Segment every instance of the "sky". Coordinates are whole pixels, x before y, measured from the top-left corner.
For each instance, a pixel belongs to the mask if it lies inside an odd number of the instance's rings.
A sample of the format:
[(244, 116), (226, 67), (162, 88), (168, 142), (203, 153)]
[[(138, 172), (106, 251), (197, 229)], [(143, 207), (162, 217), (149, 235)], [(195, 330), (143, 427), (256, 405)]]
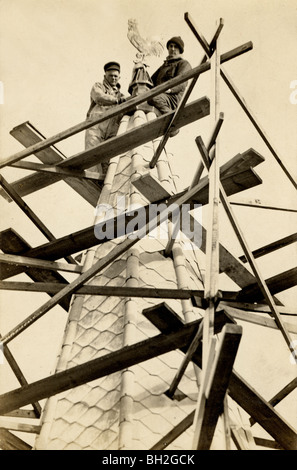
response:
[[(184, 56), (193, 67), (199, 65), (204, 53), (184, 19), (185, 12), (189, 13), (201, 32), (209, 42), (221, 17), (225, 21), (219, 44), (221, 52), (226, 52), (249, 41), (253, 42), (253, 50), (225, 64), (224, 69), (231, 77), (290, 173), (297, 179), (297, 105), (292, 98), (293, 88), (289, 88), (297, 79), (297, 5), (296, 0), (156, 0), (0, 0), (0, 77), (3, 93), (0, 108), (0, 160), (4, 159), (23, 148), (9, 133), (12, 128), (28, 120), (43, 134), (49, 137), (83, 121), (89, 105), (89, 94), (93, 83), (103, 78), (103, 65), (112, 59), (121, 62), (121, 83), (123, 93), (127, 95), (132, 73), (136, 51), (127, 38), (128, 18), (137, 18), (140, 34), (144, 37), (159, 36), (166, 42), (172, 36), (181, 36), (185, 43)], [(275, 160), (223, 82), (220, 83), (220, 108), (225, 117), (220, 134), (220, 161), (223, 163), (235, 155), (252, 147), (265, 157), (265, 162), (255, 169), (264, 183), (233, 197), (232, 200), (260, 199), (264, 203), (297, 209), (296, 191)], [(53, 367), (67, 315), (57, 307), (11, 343), (11, 348), (30, 382), (48, 374)], [(94, 219), (93, 208), (62, 182), (23, 198), (55, 236), (59, 237), (91, 225)], [(296, 232), (296, 213), (233, 206), (251, 250)], [(200, 134), (206, 142), (212, 130), (212, 121), (207, 118), (182, 129), (177, 137), (168, 141), (167, 150), (172, 153), (171, 164), (181, 190), (189, 184), (200, 159), (194, 138)], [(1, 304), (0, 334), (4, 334), (49, 298), (44, 294), (9, 293), (1, 292)], [(13, 202), (9, 204), (2, 198), (0, 202), (1, 217), (0, 230), (12, 227), (34, 247), (47, 241)], [(296, 244), (258, 261), (264, 277), (269, 277), (296, 266)], [(79, 134), (56, 145), (69, 157), (84, 149), (84, 134)], [(222, 211), (221, 241), (240, 256), (241, 250)], [(207, 73), (200, 77), (190, 99), (211, 94), (211, 78)], [(6, 168), (0, 172), (10, 182), (30, 173), (26, 170)], [(278, 296), (289, 306), (296, 307), (296, 287)], [(165, 51), (164, 56), (150, 59), (149, 72), (153, 73), (166, 57)], [(262, 328), (251, 326), (251, 335), (261, 340)], [(288, 369), (285, 383), (289, 382), (294, 372), (287, 358)], [(264, 362), (260, 369), (269, 382), (270, 373)], [(274, 333), (268, 340), (270, 355), (275, 339)], [(288, 357), (288, 350), (281, 346), (281, 359)], [(17, 386), (13, 378), (9, 376), (9, 388)], [(27, 276), (21, 275), (14, 279), (28, 280)], [(275, 369), (283, 376), (281, 365)], [(34, 347), (28, 347), (34, 337)], [(40, 358), (36, 362), (36, 350)], [(27, 160), (36, 161), (33, 156)]]

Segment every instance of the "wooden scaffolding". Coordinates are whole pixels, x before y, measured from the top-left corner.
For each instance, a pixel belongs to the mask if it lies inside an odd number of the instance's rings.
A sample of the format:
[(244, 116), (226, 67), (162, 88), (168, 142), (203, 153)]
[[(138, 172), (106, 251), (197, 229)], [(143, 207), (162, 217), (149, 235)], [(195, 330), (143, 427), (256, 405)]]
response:
[[(265, 280), (255, 259), (296, 242), (297, 233), (252, 251), (236, 218), (229, 196), (262, 183), (254, 168), (265, 160), (254, 148), (238, 154), (224, 164), (220, 164), (220, 130), (225, 119), (220, 104), (220, 84), (223, 80), (266, 145), (270, 153), (295, 189), (297, 184), (272, 145), (269, 139), (222, 65), (253, 48), (251, 41), (223, 54), (220, 50), (220, 34), (224, 25), (221, 19), (209, 44), (186, 12), (185, 20), (206, 54), (201, 63), (186, 73), (135, 97), (91, 121), (85, 121), (47, 139), (29, 122), (17, 126), (10, 133), (26, 148), (1, 162), (1, 169), (7, 166), (34, 171), (30, 175), (9, 184), (0, 174), (1, 194), (7, 201), (16, 203), (48, 240), (46, 244), (32, 248), (18, 233), (9, 228), (1, 233), (1, 290), (47, 293), (50, 299), (0, 338), (5, 358), (21, 386), (0, 396), (0, 448), (12, 450), (28, 450), (32, 447), (14, 431), (39, 434), (43, 423), (31, 425), (29, 420), (41, 418), (43, 412), (40, 401), (131, 367), (172, 351), (182, 352), (182, 361), (176, 365), (167, 397), (178, 400), (178, 387), (190, 362), (199, 373), (197, 403), (194, 410), (178, 422), (147, 450), (164, 450), (192, 426), (193, 434), (188, 449), (210, 450), (219, 420), (223, 423), (224, 449), (254, 449), (258, 446), (277, 449), (297, 450), (297, 433), (274, 408), (297, 387), (297, 378), (267, 401), (235, 371), (234, 365), (242, 334), (242, 327), (236, 323), (236, 319), (279, 330), (294, 360), (296, 356), (294, 337), (297, 333), (296, 325), (283, 321), (282, 314), (297, 314), (281, 303), (276, 294), (297, 284), (297, 268)], [(110, 296), (129, 299), (146, 298), (155, 300), (155, 305), (143, 309), (142, 314), (160, 333), (132, 344), (128, 341), (123, 347), (102, 356), (62, 370), (33, 383), (28, 383), (9, 347), (9, 343), (57, 305), (68, 311), (71, 303), (86, 296)], [(77, 255), (108, 242), (108, 236), (98, 241), (93, 225), (60, 238), (55, 237), (23, 199), (27, 195), (62, 180), (95, 208), (100, 195), (106, 186), (102, 174), (89, 170), (97, 163), (110, 162), (129, 151), (153, 141), (158, 143), (149, 164), (149, 171), (134, 178), (132, 184), (147, 203), (143, 204), (145, 217), (135, 230), (133, 211), (97, 223), (98, 230), (110, 222), (115, 229), (124, 228), (125, 237), (106, 254), (90, 265), (80, 262)], [(131, 282), (123, 286), (93, 285), (89, 282), (122, 256), (131, 253), (143, 236), (167, 220), (169, 207), (180, 208), (187, 203), (191, 209), (195, 204), (208, 205), (207, 228), (201, 227), (201, 249), (206, 259), (203, 289), (188, 288), (182, 282), (175, 288), (142, 287)], [(188, 80), (189, 85), (179, 105), (175, 111), (148, 121), (125, 131), (93, 148), (67, 158), (54, 146), (59, 142), (115, 115), (130, 116), (152, 97)], [(213, 130), (206, 143), (199, 134), (195, 141), (201, 160), (188, 187), (178, 193), (170, 192), (164, 183), (153, 175), (173, 127), (177, 129), (209, 115), (212, 120)], [(238, 259), (220, 243), (219, 203), (224, 209), (244, 254)], [(212, 96), (187, 103), (200, 75), (208, 71), (212, 81)], [(186, 317), (184, 322), (167, 303), (168, 298), (188, 303), (202, 312), (199, 318)], [(233, 421), (227, 411), (230, 398), (250, 417), (250, 427), (245, 427)], [(165, 248), (162, 254), (164, 260), (173, 256), (177, 231), (182, 228), (172, 222)], [(240, 289), (235, 291), (219, 290), (219, 273), (225, 273)], [(251, 428), (257, 422), (272, 438), (266, 439), (255, 436)], [(154, 219), (150, 219), (151, 205), (163, 203), (165, 207)], [(10, 281), (6, 279), (24, 272), (33, 282)], [(75, 281), (67, 282), (62, 272), (76, 273)], [(35, 154), (42, 163), (26, 162), (25, 157)], [(204, 169), (208, 175), (202, 178)], [(129, 231), (135, 234), (129, 238)]]

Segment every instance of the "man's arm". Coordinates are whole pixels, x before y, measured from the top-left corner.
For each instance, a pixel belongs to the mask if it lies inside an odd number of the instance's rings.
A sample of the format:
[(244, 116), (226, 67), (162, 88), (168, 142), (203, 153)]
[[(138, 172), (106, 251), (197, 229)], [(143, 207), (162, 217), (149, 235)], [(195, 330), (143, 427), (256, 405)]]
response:
[(105, 106), (118, 104), (119, 100), (117, 96), (114, 96), (106, 93), (101, 83), (94, 83), (96, 84), (92, 87), (91, 94), (91, 98), (96, 104)]
[[(192, 68), (189, 62), (185, 60), (182, 60), (178, 66), (176, 70), (176, 72), (175, 76), (181, 75), (182, 74), (186, 72)], [(181, 84), (166, 91), (166, 93), (173, 94), (177, 94), (181, 92), (184, 92), (187, 86), (187, 82), (185, 82)]]

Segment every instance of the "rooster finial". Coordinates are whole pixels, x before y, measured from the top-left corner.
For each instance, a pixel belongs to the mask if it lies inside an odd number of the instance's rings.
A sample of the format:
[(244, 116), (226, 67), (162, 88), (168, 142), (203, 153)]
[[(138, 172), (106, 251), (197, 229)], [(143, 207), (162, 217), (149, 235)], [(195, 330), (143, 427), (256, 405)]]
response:
[(162, 55), (165, 47), (161, 39), (159, 38), (151, 38), (143, 39), (140, 34), (138, 29), (137, 20), (135, 19), (128, 19), (128, 31), (127, 36), (132, 45), (139, 51), (136, 55), (138, 60), (143, 60), (147, 56), (156, 56), (158, 57)]

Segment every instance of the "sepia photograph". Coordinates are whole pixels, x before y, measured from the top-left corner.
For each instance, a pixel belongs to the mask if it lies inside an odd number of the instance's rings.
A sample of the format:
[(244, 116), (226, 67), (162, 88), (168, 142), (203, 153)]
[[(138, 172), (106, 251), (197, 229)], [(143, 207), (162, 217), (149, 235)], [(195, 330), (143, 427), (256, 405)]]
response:
[(132, 467), (151, 465), (193, 465), (199, 463), (201, 450), (231, 451), (242, 450), (297, 450), (297, 5), (293, 0), (7, 0), (0, 0), (0, 450), (98, 450), (98, 465), (122, 465)]

